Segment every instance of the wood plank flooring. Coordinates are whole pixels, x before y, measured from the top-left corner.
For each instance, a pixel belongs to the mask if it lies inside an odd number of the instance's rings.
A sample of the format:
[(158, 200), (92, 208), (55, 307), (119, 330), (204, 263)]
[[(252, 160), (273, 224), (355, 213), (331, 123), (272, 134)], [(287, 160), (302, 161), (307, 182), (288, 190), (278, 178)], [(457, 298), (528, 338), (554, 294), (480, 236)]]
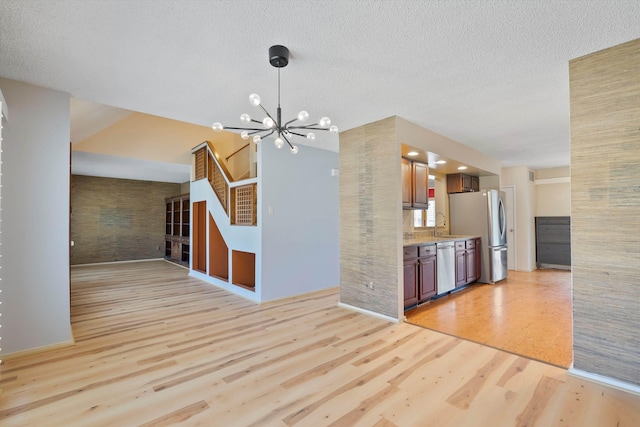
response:
[(334, 289), (276, 302), (258, 305), (188, 276), (186, 270), (162, 261), (72, 268), (72, 316), (76, 346), (5, 360), (1, 369), (0, 426), (20, 426), (380, 426), (640, 426), (640, 397), (568, 376), (563, 369), (405, 323), (395, 324), (337, 307), (338, 291)]
[(484, 284), (475, 284), (461, 291), (438, 299), (412, 310), (406, 312), (407, 321), (414, 324), (545, 362), (569, 369), (572, 361), (571, 271), (540, 269), (532, 272), (509, 271), (509, 278), (494, 285)]

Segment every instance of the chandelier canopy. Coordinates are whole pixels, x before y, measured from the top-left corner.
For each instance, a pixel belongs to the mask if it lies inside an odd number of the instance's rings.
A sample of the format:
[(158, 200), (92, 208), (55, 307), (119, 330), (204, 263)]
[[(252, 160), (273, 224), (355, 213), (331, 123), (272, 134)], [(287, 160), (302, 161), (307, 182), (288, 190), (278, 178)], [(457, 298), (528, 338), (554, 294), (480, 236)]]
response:
[(280, 95), (280, 68), (287, 66), (289, 59), (289, 51), (287, 47), (279, 45), (275, 45), (269, 48), (269, 62), (278, 69), (278, 103), (275, 119), (263, 106), (259, 95), (254, 93), (249, 96), (249, 103), (256, 107), (260, 107), (266, 115), (261, 121), (253, 118), (248, 114), (244, 113), (240, 117), (241, 122), (248, 125), (255, 122), (263, 127), (232, 127), (224, 126), (219, 122), (213, 123), (212, 129), (217, 132), (224, 130), (241, 130), (240, 136), (247, 141), (251, 136), (253, 143), (258, 143), (263, 139), (275, 133), (277, 136), (274, 143), (277, 148), (283, 148), (285, 141), (294, 155), (298, 152), (298, 147), (292, 144), (289, 139), (294, 135), (312, 140), (316, 140), (314, 130), (329, 131), (335, 133), (339, 132), (337, 126), (331, 124), (329, 117), (322, 117), (317, 123), (303, 124), (310, 117), (306, 110), (300, 111), (296, 117), (283, 124), (281, 118)]

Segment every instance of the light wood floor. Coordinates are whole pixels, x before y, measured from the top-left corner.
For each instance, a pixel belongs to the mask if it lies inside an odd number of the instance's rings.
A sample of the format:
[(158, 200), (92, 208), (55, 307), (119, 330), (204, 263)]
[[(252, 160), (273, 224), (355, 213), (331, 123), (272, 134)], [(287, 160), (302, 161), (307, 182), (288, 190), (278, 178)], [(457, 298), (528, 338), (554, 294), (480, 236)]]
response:
[(528, 273), (524, 272), (510, 271), (507, 279), (496, 284), (475, 284), (462, 291), (438, 299), (406, 313), (407, 321), (418, 325), (566, 368), (572, 364), (571, 272), (562, 270), (544, 269)]
[(338, 293), (336, 289), (259, 306), (187, 276), (186, 270), (162, 261), (72, 268), (72, 313), (76, 346), (4, 361), (1, 380), (4, 391), (0, 398), (0, 426), (163, 426), (176, 424), (210, 426), (315, 426), (636, 426), (640, 425), (640, 397), (571, 377), (562, 369), (405, 323), (395, 324), (337, 307)]

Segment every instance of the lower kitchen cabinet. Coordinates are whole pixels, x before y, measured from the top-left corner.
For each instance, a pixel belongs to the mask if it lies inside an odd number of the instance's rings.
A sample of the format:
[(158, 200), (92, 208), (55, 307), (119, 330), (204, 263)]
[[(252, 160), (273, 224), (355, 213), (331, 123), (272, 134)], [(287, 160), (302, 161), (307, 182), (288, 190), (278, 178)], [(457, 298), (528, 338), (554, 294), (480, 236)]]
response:
[(419, 276), (418, 283), (418, 302), (426, 301), (436, 294), (436, 255), (432, 255), (427, 257), (419, 258), (418, 263)]
[(404, 263), (404, 307), (406, 308), (414, 305), (418, 303), (418, 275), (419, 277), (418, 263), (417, 259), (405, 260)]
[(437, 267), (436, 249), (435, 245), (428, 245), (424, 246), (412, 246), (404, 248), (404, 307), (408, 308), (420, 302), (426, 301), (436, 294), (436, 279)]
[(456, 246), (455, 259), (456, 275), (455, 287), (463, 286), (467, 284), (467, 273), (466, 275), (467, 268), (466, 261), (467, 259), (466, 254), (466, 250), (459, 251)]
[(456, 285), (456, 287), (463, 286), (476, 281), (480, 276), (480, 239), (470, 239), (465, 241), (456, 241), (455, 246)]

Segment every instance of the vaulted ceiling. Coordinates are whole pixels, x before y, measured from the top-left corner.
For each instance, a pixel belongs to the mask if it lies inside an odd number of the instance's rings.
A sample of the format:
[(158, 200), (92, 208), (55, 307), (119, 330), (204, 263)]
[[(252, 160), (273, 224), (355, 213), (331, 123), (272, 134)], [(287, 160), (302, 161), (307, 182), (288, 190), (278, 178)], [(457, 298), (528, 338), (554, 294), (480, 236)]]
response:
[[(0, 76), (71, 93), (77, 99), (206, 126), (217, 120), (229, 126), (239, 125), (240, 113), (261, 114), (247, 102), (248, 93), (259, 92), (267, 109), (275, 111), (277, 72), (268, 62), (268, 46), (281, 43), (291, 50), (290, 64), (281, 71), (283, 119), (292, 118), (299, 110), (306, 109), (314, 119), (326, 115), (344, 131), (394, 114), (500, 159), (505, 166), (526, 165), (534, 169), (569, 165), (569, 97), (568, 60), (640, 37), (640, 4), (637, 0), (577, 1), (546, 0), (526, 1), (481, 0), (405, 1), (344, 0), (340, 1), (258, 1), (134, 0), (130, 1), (6, 0), (0, 1)], [(337, 151), (338, 137), (322, 134), (315, 145)]]

